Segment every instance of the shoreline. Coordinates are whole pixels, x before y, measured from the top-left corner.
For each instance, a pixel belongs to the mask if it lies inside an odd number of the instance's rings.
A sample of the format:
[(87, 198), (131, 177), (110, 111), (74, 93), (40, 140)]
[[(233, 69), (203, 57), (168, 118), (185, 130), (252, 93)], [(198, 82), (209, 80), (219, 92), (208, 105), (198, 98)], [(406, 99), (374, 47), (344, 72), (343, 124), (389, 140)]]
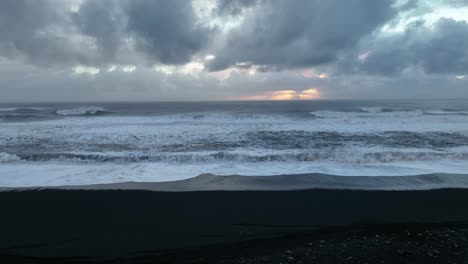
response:
[(24, 187), (0, 187), (0, 191), (31, 190), (138, 190), (168, 192), (207, 191), (282, 191), (320, 189), (341, 190), (423, 190), (468, 188), (468, 174), (453, 174), (439, 173), (405, 176), (344, 176), (314, 173), (300, 174), (265, 176), (253, 176), (231, 175), (222, 176), (211, 174), (202, 174), (195, 177), (182, 180), (159, 182), (126, 182), (83, 185), (46, 186)]

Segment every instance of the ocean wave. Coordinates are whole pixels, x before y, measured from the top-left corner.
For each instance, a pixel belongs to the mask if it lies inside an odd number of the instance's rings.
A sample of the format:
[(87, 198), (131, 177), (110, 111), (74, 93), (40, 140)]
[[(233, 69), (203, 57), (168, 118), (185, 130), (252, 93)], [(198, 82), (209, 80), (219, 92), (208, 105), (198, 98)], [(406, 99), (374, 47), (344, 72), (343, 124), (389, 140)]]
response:
[(340, 111), (322, 110), (310, 112), (310, 114), (316, 117), (321, 118), (361, 118), (384, 117), (416, 117), (421, 116), (424, 114), (422, 110), (389, 110), (374, 108), (375, 109), (364, 111)]
[(16, 110), (18, 108), (0, 108), (0, 112), (11, 112)]
[(440, 109), (442, 110), (428, 110), (424, 111), (424, 114), (431, 115), (468, 115), (468, 111), (464, 111), (448, 110)]
[(0, 108), (0, 112), (15, 112), (32, 111), (44, 111), (48, 110), (44, 108), (28, 107), (22, 107), (20, 108)]
[(104, 108), (95, 106), (91, 106), (89, 107), (83, 107), (64, 109), (60, 109), (56, 111), (57, 116), (58, 115), (65, 116), (71, 116), (90, 115), (99, 115), (107, 113), (111, 113), (110, 112), (105, 110)]
[(0, 152), (0, 163), (14, 162), (22, 160), (20, 158), (16, 155), (3, 152)]
[(342, 111), (322, 110), (310, 112), (310, 114), (316, 117), (321, 118), (355, 118), (378, 117), (415, 117), (427, 115), (432, 115), (436, 116), (441, 115), (468, 116), (468, 111), (458, 110), (459, 111), (451, 110), (439, 109), (429, 110), (415, 109), (411, 110), (407, 109), (398, 109), (378, 107), (360, 107), (358, 111)]
[(51, 118), (46, 115), (34, 114), (17, 114), (14, 113), (10, 114), (0, 114), (0, 121), (9, 122), (16, 122), (33, 121), (37, 121), (50, 119)]
[(362, 112), (373, 113), (380, 113), (384, 111), (384, 108), (380, 107), (360, 107), (360, 109)]
[(119, 162), (145, 162), (143, 161), (156, 162), (191, 163), (204, 162), (217, 162), (221, 161), (236, 162), (305, 162), (328, 161), (357, 164), (367, 164), (409, 161), (465, 160), (468, 160), (468, 152), (445, 152), (423, 151), (403, 151), (405, 152), (392, 151), (366, 152), (358, 149), (351, 149), (347, 150), (293, 152), (257, 154), (237, 152), (190, 153), (154, 154), (114, 154), (108, 155), (104, 154), (56, 153), (22, 154), (13, 155), (4, 153), (3, 162), (17, 161), (21, 159), (27, 161), (48, 161), (52, 160), (67, 161)]

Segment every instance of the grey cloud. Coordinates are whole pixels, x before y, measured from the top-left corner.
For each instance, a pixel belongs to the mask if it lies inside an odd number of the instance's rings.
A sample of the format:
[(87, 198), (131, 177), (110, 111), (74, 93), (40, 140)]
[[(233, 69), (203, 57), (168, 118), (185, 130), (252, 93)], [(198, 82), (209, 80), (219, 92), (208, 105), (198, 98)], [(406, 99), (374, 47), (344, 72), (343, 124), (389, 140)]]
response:
[(428, 32), (425, 38), (417, 46), (412, 49), (419, 49), (418, 55), (426, 72), (431, 73), (453, 73), (464, 74), (468, 73), (468, 24), (464, 21), (456, 21), (452, 19), (440, 19), (433, 30)]
[(150, 100), (159, 101), (214, 100), (237, 99), (248, 96), (264, 94), (276, 90), (293, 90), (300, 91), (312, 88), (318, 88), (325, 99), (425, 98), (436, 98), (441, 97), (468, 98), (468, 78), (458, 79), (452, 76), (440, 75), (426, 75), (420, 72), (405, 73), (395, 76), (345, 75), (332, 76), (326, 79), (308, 78), (294, 71), (269, 72), (252, 75), (247, 70), (234, 70), (227, 78), (214, 77), (216, 73), (209, 73), (203, 72), (197, 75), (176, 73), (169, 75), (141, 67), (130, 73), (117, 69), (111, 72), (103, 70), (98, 74), (94, 75), (86, 74), (75, 74), (67, 70), (34, 66), (0, 61), (0, 102), (79, 101), (146, 101)]
[(217, 6), (216, 10), (219, 15), (231, 15), (233, 16), (241, 14), (244, 9), (248, 7), (251, 7), (255, 5), (262, 0), (218, 0)]
[(85, 55), (78, 50), (74, 49), (68, 35), (63, 35), (68, 33), (67, 20), (61, 9), (63, 8), (63, 1), (45, 0), (40, 1), (26, 0), (6, 1), (0, 1), (0, 56), (12, 58), (13, 57), (20, 57), (29, 62), (50, 65), (54, 63), (61, 63), (70, 61), (75, 59), (82, 60), (86, 60)]
[(290, 68), (319, 65), (333, 61), (338, 53), (354, 45), (361, 38), (371, 32), (394, 16), (398, 11), (392, 7), (394, 1), (388, 0), (379, 1), (369, 0), (351, 0), (347, 1), (329, 0), (325, 1), (313, 0), (294, 0), (290, 1), (270, 0), (264, 1), (255, 8), (255, 12), (246, 18), (242, 25), (232, 30), (227, 37), (227, 40), (216, 53), (216, 58), (208, 66), (212, 71), (221, 70), (241, 62), (246, 62), (259, 65), (273, 65), (280, 68)]
[[(192, 56), (208, 45), (214, 31), (208, 27), (198, 23), (191, 1), (181, 0), (173, 0), (169, 1), (163, 0), (102, 0), (98, 1), (88, 0), (80, 7), (79, 12), (73, 15), (74, 21), (84, 35), (93, 37), (95, 41), (103, 60), (109, 62), (116, 60), (115, 56), (122, 56), (120, 48), (125, 45), (126, 51), (139, 52), (145, 59), (139, 63), (183, 64), (189, 62)], [(132, 47), (128, 47), (128, 39), (133, 40)]]
[[(111, 0), (101, 0), (97, 1), (87, 1), (82, 4), (78, 12), (73, 14), (72, 18), (75, 25), (78, 27), (82, 34), (93, 37), (98, 48), (100, 57), (104, 61), (110, 61), (116, 56), (119, 49), (122, 44), (122, 38), (126, 37), (124, 32), (125, 22), (125, 18), (117, 1)], [(94, 62), (96, 65), (97, 61)]]
[(379, 77), (366, 75), (344, 76), (337, 76), (334, 80), (327, 84), (324, 90), (328, 98), (347, 99), (413, 99), (468, 98), (468, 91), (466, 88), (468, 84), (468, 79), (458, 79), (443, 75), (426, 75), (420, 72), (407, 72), (396, 76), (383, 76)]
[[(412, 25), (403, 33), (377, 38), (372, 38), (362, 41), (360, 51), (355, 53), (350, 53), (343, 57), (337, 65), (338, 71), (346, 73), (353, 73), (387, 75), (393, 75), (398, 74), (405, 70), (412, 68), (420, 69), (429, 74), (468, 74), (468, 37), (468, 23), (451, 19), (442, 18), (430, 29), (421, 22), (417, 22)], [(368, 57), (363, 60), (358, 60), (358, 54), (364, 52), (370, 52)]]
[(146, 0), (132, 0), (127, 3), (126, 10), (128, 17), (128, 30), (135, 37), (137, 49), (143, 52), (152, 59), (158, 62), (166, 64), (182, 64), (190, 61), (192, 56), (206, 46), (210, 40), (214, 31), (206, 26), (198, 24), (191, 2), (184, 0), (156, 0), (152, 1)]
[(447, 4), (457, 7), (463, 7), (468, 5), (468, 0), (444, 0), (448, 3)]
[(123, 72), (117, 69), (111, 72), (103, 71), (97, 75), (85, 74), (76, 74), (69, 71), (55, 68), (48, 68), (19, 64), (0, 64), (0, 102), (31, 102), (72, 101), (145, 101), (204, 100), (223, 99), (225, 92), (219, 89), (219, 80), (206, 76), (194, 76), (183, 74), (166, 75), (162, 72), (141, 67), (132, 72)]
[[(455, 78), (453, 74), (464, 75), (468, 74), (468, 26), (466, 22), (442, 19), (430, 28), (419, 22), (412, 23), (404, 33), (376, 33), (383, 23), (399, 24), (401, 17), (396, 14), (409, 11), (411, 15), (426, 11), (412, 1), (397, 8), (392, 0), (218, 0), (218, 8), (211, 14), (221, 21), (243, 19), (241, 25), (224, 34), (199, 22), (190, 1), (178, 0), (85, 0), (77, 12), (71, 12), (67, 6), (71, 2), (60, 0), (0, 0), (0, 101), (97, 101), (120, 100), (219, 100), (266, 93), (276, 90), (293, 90), (300, 91), (316, 86), (326, 98), (342, 99), (425, 97), (468, 97), (468, 78)], [(203, 71), (195, 74), (183, 74), (177, 71), (171, 75), (146, 67), (154, 63), (181, 64), (190, 61), (191, 57), (214, 52), (217, 57), (208, 65), (210, 70), (234, 68), (229, 76), (223, 76), (229, 71), (216, 73)], [(323, 79), (306, 77), (293, 69), (314, 66), (314, 72), (328, 72), (330, 77)], [(96, 75), (72, 73), (71, 68), (77, 64), (99, 67), (102, 71)], [(117, 70), (108, 72), (108, 64), (136, 64), (136, 70), (130, 73)], [(359, 60), (357, 56), (372, 50), (367, 59)], [(452, 4), (457, 7), (467, 1), (454, 0)]]
[[(33, 64), (53, 66), (82, 64), (87, 65), (100, 65), (108, 63), (114, 63), (117, 57), (129, 56), (120, 50), (123, 46), (125, 52), (138, 52), (143, 53), (149, 63), (182, 64), (190, 61), (192, 56), (209, 44), (214, 32), (211, 28), (199, 24), (193, 9), (191, 1), (179, 0), (122, 0), (118, 1), (102, 0), (85, 0), (77, 12), (72, 12), (69, 7), (70, 2), (58, 0), (6, 0), (0, 2), (0, 57), (9, 58), (18, 58)], [(133, 37), (134, 47), (130, 47), (125, 41)]]

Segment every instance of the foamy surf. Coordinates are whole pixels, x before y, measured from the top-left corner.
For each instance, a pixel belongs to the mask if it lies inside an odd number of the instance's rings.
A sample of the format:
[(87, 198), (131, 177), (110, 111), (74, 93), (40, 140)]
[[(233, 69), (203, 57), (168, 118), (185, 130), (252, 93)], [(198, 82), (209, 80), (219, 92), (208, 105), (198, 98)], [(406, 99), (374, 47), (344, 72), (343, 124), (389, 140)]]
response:
[(170, 181), (194, 177), (206, 173), (225, 175), (269, 176), (273, 175), (307, 173), (322, 173), (344, 176), (386, 176), (415, 175), (431, 173), (466, 173), (468, 169), (468, 116), (463, 114), (468, 108), (464, 103), (442, 102), (428, 106), (392, 102), (379, 105), (367, 105), (362, 102), (341, 102), (261, 102), (122, 104), (65, 105), (41, 105), (3, 106), (11, 109), (0, 113), (0, 168), (0, 186), (39, 186), (76, 185), (98, 183), (113, 183), (130, 181), (143, 182)]
[(0, 152), (0, 163), (15, 162), (19, 161), (22, 159), (16, 155), (2, 152)]
[(92, 107), (83, 107), (67, 109), (60, 109), (55, 112), (59, 115), (66, 116), (71, 116), (90, 115), (95, 115), (97, 114), (106, 112), (104, 108), (102, 107), (90, 106)]
[(468, 169), (467, 162), (444, 161), (439, 163), (429, 162), (404, 162), (381, 164), (368, 164), (364, 165), (352, 164), (345, 164), (333, 162), (318, 162), (314, 163), (296, 162), (281, 163), (275, 162), (251, 163), (234, 163), (228, 162), (206, 163), (180, 163), (154, 162), (132, 163), (88, 163), (84, 164), (73, 162), (41, 162), (37, 163), (25, 162), (4, 163), (0, 165), (0, 187), (62, 186), (67, 185), (82, 185), (105, 184), (127, 182), (167, 182), (192, 178), (202, 174), (211, 173), (222, 176), (233, 175), (256, 176), (266, 176), (314, 173), (319, 173), (340, 176), (373, 176), (377, 177), (392, 176), (414, 176), (426, 174), (442, 172), (454, 174), (464, 174)]

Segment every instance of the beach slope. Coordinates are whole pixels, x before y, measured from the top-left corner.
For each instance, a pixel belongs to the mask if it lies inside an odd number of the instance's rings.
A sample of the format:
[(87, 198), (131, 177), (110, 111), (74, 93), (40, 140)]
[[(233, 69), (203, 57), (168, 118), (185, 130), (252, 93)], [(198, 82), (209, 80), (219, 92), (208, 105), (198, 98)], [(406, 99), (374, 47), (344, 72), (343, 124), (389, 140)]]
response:
[(296, 175), (269, 177), (249, 177), (235, 176), (225, 177), (206, 175), (178, 182), (160, 183), (131, 183), (91, 186), (69, 186), (57, 188), (7, 189), (0, 193), (0, 256), (5, 257), (21, 257), (78, 259), (103, 259), (139, 256), (175, 250), (236, 243), (281, 237), (286, 235), (338, 228), (349, 230), (371, 227), (413, 224), (419, 225), (468, 222), (468, 211), (466, 205), (468, 194), (466, 175), (434, 175), (399, 177), (345, 177), (321, 175)]

